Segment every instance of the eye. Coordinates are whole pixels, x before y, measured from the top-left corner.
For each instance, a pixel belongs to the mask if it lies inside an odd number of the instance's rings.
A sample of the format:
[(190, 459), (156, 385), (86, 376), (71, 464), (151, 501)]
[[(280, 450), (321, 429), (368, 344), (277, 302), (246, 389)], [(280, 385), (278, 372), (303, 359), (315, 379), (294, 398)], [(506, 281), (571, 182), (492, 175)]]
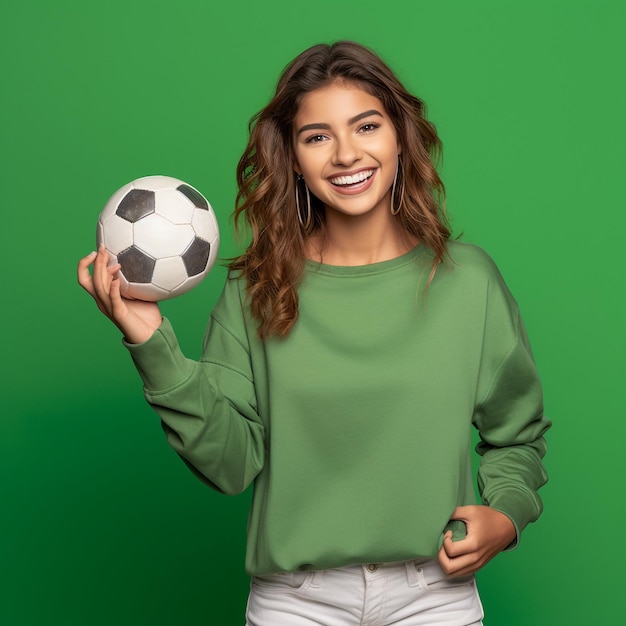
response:
[(379, 124), (375, 122), (369, 122), (359, 127), (358, 132), (363, 133), (369, 133), (374, 131), (380, 127), (380, 124)]
[(305, 143), (319, 143), (326, 140), (327, 138), (325, 135), (321, 134), (317, 134), (309, 136), (305, 139)]

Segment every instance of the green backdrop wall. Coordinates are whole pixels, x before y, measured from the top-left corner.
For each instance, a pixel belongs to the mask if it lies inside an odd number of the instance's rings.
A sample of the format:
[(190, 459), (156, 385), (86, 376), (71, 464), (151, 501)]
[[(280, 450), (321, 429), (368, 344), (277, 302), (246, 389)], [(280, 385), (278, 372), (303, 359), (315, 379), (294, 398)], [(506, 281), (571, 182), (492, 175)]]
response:
[[(521, 305), (545, 387), (547, 412), (554, 421), (546, 463), (552, 479), (543, 491), (546, 508), (542, 521), (528, 528), (518, 551), (499, 556), (478, 576), (489, 625), (623, 624), (622, 595), (623, 570), (625, 395), (624, 203), (621, 191), (625, 168), (624, 79), (626, 4), (621, 0), (419, 1), (228, 2), (135, 0), (80, 1), (4, 0), (0, 6), (1, 95), (0, 100), (0, 253), (2, 259), (0, 469), (0, 625), (241, 625), (248, 584), (242, 567), (248, 495), (223, 497), (201, 486), (167, 446), (156, 417), (142, 399), (140, 382), (114, 328), (106, 322), (75, 282), (75, 261), (93, 248), (96, 216), (113, 191), (133, 178), (158, 173), (180, 177), (203, 191), (214, 205), (222, 228), (222, 258), (235, 253), (230, 217), (235, 195), (234, 167), (245, 144), (248, 118), (267, 101), (280, 68), (296, 54), (313, 43), (351, 37), (377, 49), (411, 89), (424, 98), (445, 145), (443, 172), (453, 226), (492, 254)], [(198, 356), (204, 325), (226, 274), (221, 266), (197, 289), (164, 305), (189, 356)]]

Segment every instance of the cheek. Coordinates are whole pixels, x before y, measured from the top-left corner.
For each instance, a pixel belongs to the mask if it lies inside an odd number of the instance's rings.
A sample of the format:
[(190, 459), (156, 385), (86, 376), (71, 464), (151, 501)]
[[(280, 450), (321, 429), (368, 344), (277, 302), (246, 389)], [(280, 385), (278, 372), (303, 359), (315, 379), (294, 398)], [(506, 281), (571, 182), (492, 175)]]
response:
[(319, 178), (321, 175), (323, 167), (326, 161), (322, 149), (317, 149), (314, 151), (303, 153), (297, 155), (299, 165), (305, 178)]
[(380, 153), (383, 166), (386, 166), (385, 171), (386, 175), (391, 175), (393, 179), (395, 175), (396, 170), (398, 166), (399, 158), (398, 150), (395, 146), (391, 146), (388, 144)]
[(386, 159), (391, 159), (396, 160), (401, 151), (400, 147), (395, 136), (390, 134), (390, 135), (384, 138), (381, 138), (379, 145), (380, 154), (384, 154)]

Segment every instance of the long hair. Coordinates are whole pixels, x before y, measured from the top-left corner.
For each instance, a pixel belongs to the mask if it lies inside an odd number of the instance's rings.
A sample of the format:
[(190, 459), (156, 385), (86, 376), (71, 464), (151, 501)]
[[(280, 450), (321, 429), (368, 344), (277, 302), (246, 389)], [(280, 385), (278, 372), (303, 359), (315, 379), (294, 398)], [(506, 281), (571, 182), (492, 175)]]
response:
[(298, 317), (298, 285), (304, 271), (307, 236), (324, 228), (324, 207), (318, 199), (311, 196), (312, 224), (306, 231), (298, 216), (295, 194), (299, 192), (294, 169), (293, 122), (304, 95), (339, 80), (357, 86), (382, 102), (394, 125), (401, 147), (398, 175), (392, 206), (402, 203), (396, 218), (406, 231), (433, 251), (434, 259), (429, 282), (445, 253), (450, 233), (444, 210), (445, 189), (436, 169), (441, 153), (441, 143), (434, 127), (426, 118), (425, 103), (407, 91), (389, 67), (369, 48), (351, 41), (341, 41), (333, 44), (318, 44), (302, 52), (282, 72), (272, 101), (249, 121), (250, 138), (237, 167), (238, 190), (234, 220), (237, 234), (243, 216), (251, 230), (251, 241), (245, 252), (231, 262), (230, 268), (245, 276), (251, 313), (259, 321), (258, 334), (262, 339), (287, 336)]

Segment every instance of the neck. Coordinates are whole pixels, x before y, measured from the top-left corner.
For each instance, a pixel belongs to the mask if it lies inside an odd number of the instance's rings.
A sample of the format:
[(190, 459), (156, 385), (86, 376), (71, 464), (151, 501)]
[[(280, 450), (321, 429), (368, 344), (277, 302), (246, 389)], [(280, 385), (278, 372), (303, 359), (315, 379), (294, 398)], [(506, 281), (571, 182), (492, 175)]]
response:
[(334, 213), (328, 215), (323, 231), (312, 235), (308, 243), (308, 257), (313, 260), (333, 265), (350, 266), (366, 265), (393, 259), (404, 254), (417, 245), (417, 240), (404, 231), (390, 213), (373, 213), (357, 217)]

